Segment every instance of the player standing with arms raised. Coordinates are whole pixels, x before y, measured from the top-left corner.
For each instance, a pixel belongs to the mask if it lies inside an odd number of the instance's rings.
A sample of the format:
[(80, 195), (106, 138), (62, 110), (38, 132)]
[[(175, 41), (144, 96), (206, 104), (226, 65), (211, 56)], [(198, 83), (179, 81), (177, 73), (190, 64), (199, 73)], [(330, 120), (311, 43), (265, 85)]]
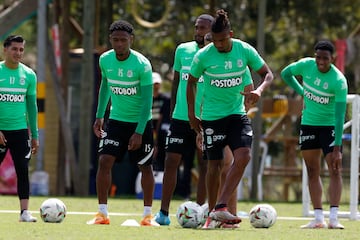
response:
[[(30, 190), (28, 164), (32, 154), (36, 154), (39, 146), (37, 116), (38, 110), (36, 100), (36, 89), (37, 77), (33, 70), (20, 62), (23, 56), (25, 47), (25, 40), (20, 36), (11, 35), (4, 40), (4, 61), (0, 62), (0, 164), (3, 161), (8, 150), (10, 150), (17, 176), (17, 190), (20, 202), (20, 222), (36, 222), (37, 220), (28, 210)], [(28, 125), (29, 125), (31, 134), (29, 139)]]
[[(210, 212), (209, 217), (214, 220), (230, 224), (236, 224), (242, 222), (240, 218), (230, 213), (227, 208), (227, 204), (231, 195), (237, 187), (250, 158), (252, 135), (251, 123), (246, 114), (245, 105), (250, 105), (258, 101), (263, 91), (271, 84), (273, 77), (271, 70), (253, 47), (243, 41), (232, 38), (233, 34), (227, 14), (224, 10), (218, 10), (216, 18), (211, 27), (213, 43), (202, 49), (196, 54), (192, 63), (187, 88), (188, 114), (191, 126), (197, 133), (203, 130), (204, 136), (205, 150), (209, 163), (208, 171), (212, 166), (217, 167), (224, 157), (223, 152), (226, 145), (232, 150), (234, 161), (229, 170), (224, 184), (214, 209)], [(204, 95), (201, 122), (195, 113), (194, 87), (201, 75), (204, 79)], [(260, 86), (253, 90), (251, 78), (244, 78), (247, 66), (259, 73), (263, 80)]]
[[(158, 226), (158, 224), (152, 220), (151, 211), (154, 188), (154, 180), (152, 166), (153, 144), (153, 136), (151, 122), (151, 113), (153, 93), (152, 68), (150, 61), (140, 53), (130, 48), (134, 39), (134, 29), (132, 25), (123, 20), (119, 20), (112, 23), (109, 29), (110, 33), (109, 38), (113, 49), (106, 52), (101, 55), (99, 61), (102, 76), (102, 80), (99, 93), (98, 104), (95, 122), (93, 128), (95, 135), (99, 138), (101, 138), (99, 146), (99, 164), (96, 179), (96, 183), (99, 207), (95, 218), (87, 222), (87, 224), (110, 224), (107, 201), (109, 189), (111, 185), (111, 169), (116, 160), (121, 161), (127, 150), (129, 153), (130, 160), (136, 162), (142, 174), (141, 183), (144, 194), (144, 206), (143, 219), (140, 224), (144, 226)], [(103, 129), (104, 119), (103, 119), (107, 105), (111, 98), (111, 106), (109, 119), (106, 132)]]
[[(342, 186), (342, 179), (341, 175), (342, 165), (342, 141), (343, 127), (346, 109), (346, 101), (348, 90), (346, 78), (332, 63), (334, 59), (333, 55), (335, 50), (333, 44), (329, 41), (318, 41), (315, 46), (315, 58), (304, 58), (285, 67), (281, 73), (281, 76), (287, 84), (293, 88), (297, 93), (304, 97), (304, 107), (302, 113), (300, 133), (300, 146), (302, 155), (306, 165), (309, 183), (309, 190), (315, 214), (315, 219), (307, 224), (300, 227), (302, 228), (321, 228), (342, 229), (345, 227), (338, 222), (338, 210), (341, 196)], [(329, 190), (330, 209), (329, 224), (328, 226), (325, 221), (322, 206), (322, 198), (323, 190), (320, 176), (321, 166), (321, 157), (323, 153), (327, 164), (330, 177)], [(298, 81), (295, 77), (301, 77), (302, 81), (302, 86)]]

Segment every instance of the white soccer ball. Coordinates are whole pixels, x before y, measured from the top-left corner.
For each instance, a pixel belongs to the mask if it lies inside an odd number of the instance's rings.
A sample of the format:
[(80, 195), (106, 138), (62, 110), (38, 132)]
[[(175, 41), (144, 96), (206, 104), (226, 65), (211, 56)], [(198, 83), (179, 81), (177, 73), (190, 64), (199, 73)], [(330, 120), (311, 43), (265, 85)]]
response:
[(274, 207), (273, 207), (269, 204), (258, 204), (251, 209), (249, 215), (250, 224), (254, 227), (257, 228), (268, 228), (272, 226), (276, 221), (277, 217), (277, 213)]
[(184, 228), (197, 228), (200, 226), (203, 219), (203, 214), (204, 214), (203, 210), (200, 205), (196, 203), (191, 201), (187, 201), (187, 202), (182, 203), (178, 208), (176, 215), (177, 220), (180, 225)]
[(42, 203), (40, 207), (40, 214), (41, 218), (44, 222), (51, 223), (61, 223), (64, 219), (66, 215), (66, 207), (64, 203), (60, 200), (56, 198), (49, 198)]
[(203, 203), (205, 204), (201, 205), (201, 207), (203, 211), (203, 218), (201, 222), (201, 225), (204, 225), (206, 221), (209, 214), (209, 207), (208, 203)]

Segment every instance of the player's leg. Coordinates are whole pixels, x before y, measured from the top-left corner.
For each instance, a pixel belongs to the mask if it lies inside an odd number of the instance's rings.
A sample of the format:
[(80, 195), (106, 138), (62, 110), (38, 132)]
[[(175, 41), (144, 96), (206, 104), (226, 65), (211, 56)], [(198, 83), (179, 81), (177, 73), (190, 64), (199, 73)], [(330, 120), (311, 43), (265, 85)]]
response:
[(344, 229), (343, 225), (339, 223), (338, 218), (338, 214), (339, 206), (341, 198), (342, 190), (342, 159), (340, 160), (338, 168), (334, 168), (333, 163), (334, 159), (333, 150), (332, 144), (334, 140), (333, 129), (331, 128), (322, 130), (322, 137), (324, 145), (323, 146), (323, 154), (325, 155), (325, 159), (328, 167), (329, 176), (330, 180), (328, 188), (329, 200), (330, 206), (329, 223), (328, 227), (332, 229)]
[[(226, 179), (227, 174), (230, 168), (233, 163), (233, 155), (230, 148), (227, 145), (224, 150), (224, 157), (223, 166), (221, 170), (220, 183), (218, 194), (219, 196), (222, 189)], [(227, 204), (228, 211), (233, 215), (237, 215), (237, 187), (234, 192), (231, 195)], [(240, 224), (230, 224), (222, 223), (219, 227), (226, 228), (238, 228)]]
[(139, 150), (133, 151), (129, 151), (130, 159), (132, 161), (136, 161), (138, 165), (139, 169), (141, 173), (141, 184), (143, 191), (143, 207), (144, 205), (143, 214), (143, 218), (139, 225), (146, 226), (160, 226), (153, 220), (152, 213), (152, 207), (155, 184), (152, 162), (154, 161), (152, 157), (154, 149), (153, 146), (153, 138), (150, 121), (149, 121), (146, 126), (145, 130), (142, 136), (142, 144)]
[(303, 126), (302, 124), (300, 132), (300, 141), (301, 153), (305, 163), (308, 175), (308, 185), (310, 197), (314, 210), (315, 219), (311, 221), (307, 224), (301, 226), (301, 228), (322, 228), (327, 227), (324, 217), (322, 206), (322, 195), (323, 191), (322, 182), (320, 177), (321, 165), (321, 160), (322, 152), (320, 143), (321, 141), (318, 128), (310, 126)]
[(301, 151), (303, 159), (304, 159), (308, 175), (308, 184), (310, 197), (314, 210), (315, 216), (315, 220), (308, 223), (308, 224), (301, 226), (301, 228), (322, 228), (326, 227), (326, 224), (324, 218), (322, 204), (322, 197), (323, 189), (322, 182), (320, 177), (321, 165), (321, 153), (322, 155), (321, 149), (313, 149), (309, 150), (303, 150)]
[(246, 147), (240, 147), (233, 151), (234, 158), (234, 162), (231, 166), (226, 177), (225, 181), (216, 204), (215, 209), (210, 215), (213, 219), (227, 223), (232, 224), (236, 224), (242, 221), (241, 219), (235, 215), (231, 214), (228, 210), (227, 206), (230, 200), (230, 197), (233, 193), (237, 187), (243, 174), (246, 167), (250, 159), (250, 148)]
[(188, 122), (173, 119), (170, 126), (169, 133), (167, 137), (166, 144), (166, 152), (164, 172), (162, 188), (162, 192), (161, 207), (159, 212), (155, 216), (155, 221), (161, 225), (170, 225), (169, 211), (170, 203), (177, 183), (177, 171), (182, 159), (182, 153), (186, 150), (185, 146), (186, 142), (186, 134), (190, 128)]
[(333, 169), (332, 162), (332, 158), (331, 153), (328, 153), (325, 158), (328, 166), (330, 181), (328, 189), (330, 204), (330, 208), (329, 223), (328, 227), (332, 229), (344, 229), (343, 225), (339, 223), (338, 218), (338, 213), (341, 196), (342, 190), (342, 183), (341, 168), (339, 169)]
[(17, 177), (17, 189), (20, 202), (20, 206), (21, 212), (19, 221), (24, 222), (36, 222), (37, 220), (36, 218), (31, 216), (30, 212), (28, 211), (30, 190), (29, 177), (28, 164), (30, 160), (31, 156), (31, 147), (28, 132), (25, 128), (24, 130), (14, 131), (10, 131), (6, 137), (8, 142), (10, 152), (13, 160), (16, 173)]
[[(87, 224), (109, 224), (110, 220), (108, 214), (108, 207), (107, 203), (108, 199), (108, 195), (112, 182), (112, 177), (111, 170), (114, 163), (117, 158), (120, 159), (123, 157), (127, 148), (127, 141), (122, 140), (121, 137), (128, 139), (130, 134), (129, 131), (129, 127), (122, 122), (117, 121), (113, 120), (109, 120), (108, 123), (106, 133), (99, 143), (99, 152), (98, 167), (96, 177), (96, 186), (98, 202), (98, 212), (95, 217), (87, 222)], [(126, 142), (126, 145), (123, 143)]]
[(183, 169), (182, 173), (179, 177), (178, 175), (178, 180), (177, 185), (175, 190), (177, 194), (178, 194), (185, 199), (190, 199), (191, 193), (191, 188), (192, 170), (194, 166), (194, 161), (196, 149), (195, 150), (195, 145), (191, 145), (188, 143), (186, 148), (187, 150), (182, 153), (182, 163)]
[(197, 186), (196, 201), (199, 205), (203, 205), (205, 203), (207, 195), (206, 186), (207, 163), (207, 160), (204, 159), (202, 149), (197, 149), (199, 148), (196, 149), (197, 153), (197, 161), (198, 165), (197, 167), (199, 175)]
[[(231, 150), (227, 145), (224, 150), (224, 164), (221, 171), (221, 175), (220, 186), (219, 190), (223, 187), (228, 172), (230, 168), (233, 163), (233, 156)], [(229, 212), (236, 216), (237, 212), (237, 187), (233, 193), (232, 193), (228, 202), (228, 208)], [(219, 191), (219, 195), (220, 195), (220, 191)]]

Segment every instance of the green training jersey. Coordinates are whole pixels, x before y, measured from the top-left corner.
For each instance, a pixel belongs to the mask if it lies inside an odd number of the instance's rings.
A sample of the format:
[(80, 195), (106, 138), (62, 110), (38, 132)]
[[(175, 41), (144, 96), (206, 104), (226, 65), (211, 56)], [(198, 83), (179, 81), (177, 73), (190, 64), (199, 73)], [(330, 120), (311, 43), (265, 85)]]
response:
[[(96, 115), (97, 118), (103, 118), (109, 98), (111, 97), (110, 119), (127, 122), (131, 122), (135, 123), (140, 121), (139, 116), (140, 118), (142, 104), (141, 91), (142, 86), (152, 85), (152, 67), (150, 61), (140, 53), (131, 49), (129, 57), (126, 60), (122, 61), (117, 60), (115, 51), (112, 49), (102, 54), (99, 59), (99, 64), (102, 76), (98, 103), (98, 107)], [(151, 120), (151, 108), (150, 107), (146, 120)], [(148, 101), (152, 102), (152, 95), (149, 95)]]
[(329, 71), (325, 73), (320, 72), (317, 67), (315, 58), (304, 58), (291, 64), (288, 67), (293, 75), (302, 77), (304, 92), (304, 106), (302, 112), (301, 124), (305, 125), (322, 126), (335, 126), (335, 102), (346, 102), (348, 90), (346, 78), (332, 63)]
[(246, 114), (244, 103), (244, 96), (239, 93), (243, 91), (245, 86), (252, 84), (252, 80), (247, 69), (248, 66), (257, 72), (264, 64), (264, 61), (255, 49), (247, 43), (237, 39), (232, 39), (232, 48), (230, 52), (224, 53), (219, 52), (212, 43), (200, 50), (196, 54), (192, 63), (190, 73), (197, 78), (203, 75), (204, 81), (204, 87), (202, 113), (201, 119), (206, 120), (216, 120), (234, 114)]
[[(198, 51), (200, 49), (195, 41), (190, 41), (192, 42), (183, 43), (178, 46), (175, 52), (174, 65), (173, 67), (175, 71), (179, 72), (180, 79), (179, 80), (179, 85), (177, 90), (176, 99), (176, 104), (173, 113), (172, 118), (180, 120), (188, 121), (188, 109), (187, 105), (186, 92), (187, 82), (189, 77), (190, 67), (194, 56)], [(201, 77), (197, 85), (197, 92), (195, 102), (195, 113), (198, 117), (200, 112), (200, 107), (202, 99), (203, 86), (202, 85), (203, 82)]]
[[(10, 69), (5, 66), (5, 62), (3, 60), (0, 64), (0, 130), (13, 130), (28, 129), (28, 123), (35, 129), (31, 129), (32, 137), (37, 139), (37, 110), (36, 101), (33, 101), (35, 106), (28, 106), (28, 99), (32, 98), (36, 100), (36, 92), (37, 78), (35, 73), (32, 69), (21, 63), (20, 63), (17, 69)], [(29, 110), (34, 111), (34, 118), (28, 118)], [(33, 123), (29, 122), (31, 121), (36, 121)]]

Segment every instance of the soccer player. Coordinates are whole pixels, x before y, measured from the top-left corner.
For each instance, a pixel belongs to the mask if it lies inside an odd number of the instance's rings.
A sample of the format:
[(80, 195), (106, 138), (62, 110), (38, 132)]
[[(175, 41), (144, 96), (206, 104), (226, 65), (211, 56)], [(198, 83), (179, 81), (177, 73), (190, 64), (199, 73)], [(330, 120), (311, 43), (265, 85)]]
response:
[[(170, 225), (169, 210), (170, 202), (176, 186), (178, 168), (182, 161), (182, 157), (187, 156), (189, 151), (195, 151), (196, 147), (196, 133), (190, 128), (189, 121), (187, 114), (186, 93), (186, 87), (189, 75), (190, 64), (196, 52), (204, 46), (204, 35), (209, 32), (213, 18), (210, 14), (202, 14), (195, 20), (195, 40), (180, 44), (175, 51), (174, 68), (174, 77), (171, 100), (171, 107), (172, 119), (170, 125), (170, 129), (167, 138), (165, 165), (162, 190), (161, 210), (155, 216), (155, 220), (161, 225)], [(199, 176), (199, 180), (197, 188), (197, 203), (201, 205), (205, 202), (206, 198), (205, 178), (206, 176), (206, 162), (200, 157), (198, 157)], [(200, 101), (197, 101), (197, 111), (199, 112)], [(184, 159), (184, 161), (193, 161), (193, 159)]]
[[(99, 145), (99, 163), (96, 179), (97, 194), (99, 206), (95, 218), (87, 222), (87, 224), (109, 224), (108, 207), (107, 203), (109, 190), (111, 183), (111, 169), (116, 160), (121, 161), (127, 150), (131, 161), (136, 161), (142, 175), (141, 183), (144, 194), (144, 204), (143, 219), (140, 224), (144, 226), (158, 226), (158, 224), (152, 220), (151, 212), (154, 188), (154, 179), (152, 167), (153, 143), (153, 136), (151, 122), (151, 113), (153, 92), (152, 71), (152, 67), (150, 61), (140, 53), (130, 48), (134, 38), (134, 27), (129, 23), (123, 20), (119, 20), (112, 23), (109, 29), (109, 37), (112, 49), (106, 52), (101, 55), (99, 61), (102, 77), (99, 94), (96, 119), (93, 125), (93, 130), (96, 136), (101, 139)], [(104, 119), (103, 118), (109, 100), (111, 100), (111, 106), (109, 119), (106, 131), (103, 130)]]
[[(32, 154), (36, 154), (39, 146), (37, 116), (38, 111), (36, 101), (36, 90), (37, 78), (35, 72), (21, 62), (24, 54), (25, 45), (25, 41), (20, 35), (11, 35), (6, 38), (3, 44), (4, 61), (0, 61), (0, 164), (3, 161), (8, 150), (10, 151), (16, 172), (17, 178), (17, 190), (20, 203), (20, 222), (35, 222), (38, 220), (28, 211), (30, 190), (28, 164)], [(29, 137), (28, 124), (30, 127), (30, 135)]]
[[(346, 109), (346, 99), (348, 91), (347, 81), (343, 74), (332, 63), (334, 59), (334, 45), (329, 41), (323, 40), (316, 43), (315, 48), (315, 57), (309, 57), (303, 58), (285, 67), (281, 73), (283, 80), (304, 98), (304, 107), (302, 113), (300, 133), (300, 143), (301, 153), (305, 162), (308, 174), (309, 190), (315, 214), (315, 219), (305, 225), (300, 228), (321, 228), (342, 229), (345, 227), (339, 223), (337, 215), (341, 196), (342, 186), (342, 179), (341, 175), (342, 165), (342, 141), (343, 127)], [(329, 225), (327, 225), (323, 215), (322, 202), (322, 182), (320, 177), (322, 153), (324, 156), (327, 164), (330, 177), (329, 190), (330, 212), (329, 221)], [(299, 83), (296, 77), (301, 77), (302, 84)]]
[[(211, 27), (213, 43), (197, 52), (191, 65), (190, 74), (187, 87), (188, 115), (191, 126), (197, 133), (203, 130), (204, 136), (205, 150), (209, 163), (208, 171), (212, 166), (216, 167), (223, 158), (223, 152), (226, 145), (230, 146), (234, 159), (229, 170), (214, 209), (210, 212), (209, 217), (214, 220), (229, 224), (236, 224), (242, 222), (239, 217), (229, 212), (227, 206), (231, 195), (237, 187), (250, 158), (252, 137), (252, 129), (250, 121), (247, 117), (245, 107), (257, 102), (263, 91), (272, 83), (273, 75), (268, 66), (253, 47), (243, 41), (232, 38), (233, 34), (227, 14), (223, 9), (217, 11), (217, 15)], [(194, 88), (201, 75), (204, 80), (204, 90), (201, 120), (195, 114)], [(247, 65), (263, 78), (262, 82), (254, 91), (251, 79), (245, 77)]]
[[(224, 149), (224, 157), (223, 161), (217, 161), (215, 167), (210, 165), (215, 162), (213, 161), (206, 165), (210, 168), (207, 171), (206, 179), (206, 183), (208, 202), (208, 207), (210, 210), (214, 208), (216, 204), (217, 196), (219, 196), (222, 188), (224, 184), (227, 174), (230, 168), (233, 163), (233, 156), (230, 148), (227, 145)], [(239, 227), (239, 224), (228, 224), (220, 222), (213, 220), (208, 216), (202, 228), (206, 229), (215, 228), (235, 228)], [(228, 204), (228, 208), (229, 212), (236, 216), (237, 212), (237, 187), (232, 194), (229, 200)], [(197, 147), (204, 151), (203, 138), (203, 133), (197, 135)], [(211, 31), (204, 36), (205, 44), (206, 46), (212, 42), (212, 36)], [(251, 79), (250, 69), (246, 68), (246, 77)], [(203, 90), (202, 92), (197, 91), (196, 93), (198, 98), (202, 99)], [(203, 154), (205, 159), (206, 159), (206, 154)]]

